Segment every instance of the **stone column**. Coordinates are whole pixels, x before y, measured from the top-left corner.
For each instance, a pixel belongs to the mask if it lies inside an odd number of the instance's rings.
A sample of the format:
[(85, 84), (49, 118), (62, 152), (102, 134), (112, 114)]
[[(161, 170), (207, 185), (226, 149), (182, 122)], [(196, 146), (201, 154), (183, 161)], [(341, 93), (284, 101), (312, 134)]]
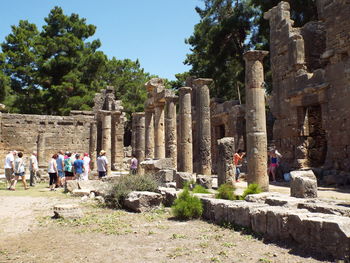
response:
[(179, 101), (179, 107), (180, 129), (180, 154), (179, 171), (193, 173), (193, 166), (192, 143), (192, 127), (191, 104), (191, 87), (183, 87), (178, 91), (180, 92)]
[(132, 118), (131, 125), (131, 132), (132, 130), (131, 139), (132, 155), (135, 155), (136, 143), (136, 124), (134, 118)]
[(38, 134), (37, 141), (37, 150), (38, 166), (41, 168), (47, 167), (47, 163), (45, 161), (45, 153), (46, 155), (45, 146), (45, 139), (44, 132), (40, 131)]
[(164, 118), (164, 103), (159, 102), (155, 105), (154, 126), (154, 136), (155, 154), (155, 158), (158, 159), (165, 158), (165, 145)]
[(153, 159), (154, 157), (154, 110), (152, 109), (146, 109), (145, 114), (145, 158)]
[(234, 184), (235, 182), (235, 168), (233, 160), (234, 152), (235, 154), (234, 138), (232, 137), (225, 137), (217, 141), (218, 145), (217, 168), (218, 182), (218, 187), (222, 184), (227, 183)]
[(246, 63), (245, 70), (246, 109), (247, 158), (248, 164), (248, 173), (247, 178), (248, 184), (257, 183), (264, 191), (268, 191), (269, 187), (269, 180), (267, 174), (267, 142), (266, 125), (265, 102), (265, 91), (263, 87), (264, 80), (263, 63), (262, 65), (263, 58), (269, 53), (266, 51), (249, 51), (244, 54), (244, 58)]
[(196, 152), (198, 155), (198, 162), (197, 173), (205, 175), (210, 175), (211, 173), (212, 160), (211, 159), (211, 127), (210, 104), (210, 98), (208, 85), (212, 82), (212, 79), (204, 79), (200, 78), (193, 81), (196, 88), (197, 105), (197, 109), (196, 120), (198, 131), (197, 135), (198, 151)]
[(112, 134), (111, 143), (111, 161), (113, 165), (112, 168), (114, 170), (119, 170), (123, 168), (124, 148), (124, 124), (122, 112), (118, 111), (113, 111), (111, 112), (112, 118), (112, 123), (111, 136)]
[[(135, 144), (135, 157), (137, 158), (139, 165), (145, 158), (145, 113), (143, 112), (137, 112), (132, 114), (133, 119), (135, 119), (135, 129), (136, 127), (135, 136), (136, 139)], [(144, 172), (141, 168), (140, 164), (138, 167), (138, 172), (139, 174), (143, 174)]]
[(89, 153), (91, 161), (90, 160), (90, 165), (91, 171), (96, 171), (97, 169), (96, 163), (97, 153), (97, 126), (96, 121), (92, 121), (90, 125), (90, 132), (89, 149)]
[(165, 145), (166, 149), (165, 150), (166, 158), (171, 158), (172, 160), (173, 167), (176, 171), (177, 167), (177, 143), (176, 124), (177, 126), (176, 119), (176, 102), (178, 99), (178, 97), (166, 97), (165, 100), (166, 100), (165, 119)]
[(102, 124), (102, 149), (106, 151), (106, 155), (108, 162), (108, 169), (107, 174), (110, 175), (111, 175), (111, 168), (112, 164), (111, 159), (111, 145), (112, 147), (111, 140), (111, 113), (110, 111), (106, 111), (100, 110), (99, 113), (101, 114)]

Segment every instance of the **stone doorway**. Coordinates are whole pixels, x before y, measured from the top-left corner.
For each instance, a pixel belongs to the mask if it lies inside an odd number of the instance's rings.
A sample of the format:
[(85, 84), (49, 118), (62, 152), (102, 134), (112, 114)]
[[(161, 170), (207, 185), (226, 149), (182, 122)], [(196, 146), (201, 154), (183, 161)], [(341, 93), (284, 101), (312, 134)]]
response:
[(310, 167), (318, 167), (323, 165), (325, 161), (327, 152), (327, 146), (326, 133), (322, 125), (322, 108), (320, 104), (306, 107), (303, 107), (303, 112), (304, 118), (303, 116), (302, 136), (304, 140), (304, 145), (306, 149), (306, 156), (307, 162)]

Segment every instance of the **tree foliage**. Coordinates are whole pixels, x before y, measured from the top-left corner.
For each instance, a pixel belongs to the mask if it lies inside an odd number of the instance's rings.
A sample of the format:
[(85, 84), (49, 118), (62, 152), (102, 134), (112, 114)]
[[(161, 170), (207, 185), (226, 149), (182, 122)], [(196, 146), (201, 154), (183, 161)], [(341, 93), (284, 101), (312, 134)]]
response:
[(1, 45), (2, 51), (0, 55), (0, 101), (6, 104), (7, 108), (12, 112), (39, 114), (54, 114), (63, 115), (67, 114), (72, 110), (89, 110), (93, 105), (94, 94), (107, 85), (113, 85), (116, 89), (116, 97), (123, 100), (124, 107), (129, 113), (134, 111), (141, 110), (147, 95), (143, 84), (151, 77), (141, 67), (139, 61), (132, 61), (128, 59), (120, 60), (113, 57), (110, 61), (103, 52), (98, 50), (101, 46), (100, 40), (86, 41), (95, 34), (96, 26), (86, 23), (85, 19), (76, 14), (65, 15), (60, 7), (55, 7), (50, 11), (40, 32), (34, 24), (21, 20), (17, 26), (12, 26), (12, 31)]
[[(184, 63), (192, 67), (187, 74), (197, 77), (205, 77), (214, 79), (214, 84), (211, 88), (211, 96), (226, 99), (238, 99), (240, 90), (244, 99), (244, 68), (243, 53), (249, 49), (269, 49), (269, 28), (268, 21), (264, 20), (263, 14), (271, 8), (278, 4), (281, 0), (202, 0), (204, 8), (197, 7), (196, 10), (200, 17), (199, 23), (195, 25), (193, 34), (185, 42), (191, 46), (191, 53), (187, 57)], [(298, 0), (294, 1), (289, 1), (291, 5), (291, 15), (295, 22), (295, 26), (302, 26), (308, 21), (316, 19), (317, 15), (316, 6), (316, 0)], [(269, 63), (267, 63), (266, 71), (269, 76)]]

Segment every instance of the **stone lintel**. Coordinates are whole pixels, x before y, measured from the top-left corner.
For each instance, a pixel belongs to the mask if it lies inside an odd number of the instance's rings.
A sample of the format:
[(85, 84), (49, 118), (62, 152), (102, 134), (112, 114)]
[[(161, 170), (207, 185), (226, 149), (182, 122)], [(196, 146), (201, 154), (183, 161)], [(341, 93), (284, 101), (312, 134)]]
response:
[(268, 51), (258, 50), (251, 50), (244, 53), (243, 56), (246, 62), (247, 61), (262, 61), (266, 55), (268, 55), (269, 52)]

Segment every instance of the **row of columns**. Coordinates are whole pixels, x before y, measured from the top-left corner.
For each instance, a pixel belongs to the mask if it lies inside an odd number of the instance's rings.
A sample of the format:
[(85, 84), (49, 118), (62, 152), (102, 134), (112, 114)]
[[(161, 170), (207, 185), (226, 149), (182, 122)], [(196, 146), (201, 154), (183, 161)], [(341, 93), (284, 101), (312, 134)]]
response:
[[(175, 170), (178, 162), (178, 171), (193, 173), (192, 112), (192, 105), (191, 103), (192, 87), (183, 87), (179, 89), (179, 130), (176, 132), (176, 105), (177, 97), (174, 96), (166, 97), (164, 101), (155, 101), (155, 98), (149, 103), (145, 113), (133, 113), (133, 129), (136, 129), (135, 144), (136, 157), (141, 161), (145, 158), (172, 158)], [(244, 54), (244, 58), (246, 63), (246, 122), (247, 144), (248, 168), (248, 184), (255, 183), (259, 184), (263, 190), (268, 191), (267, 160), (267, 147), (264, 80), (263, 66), (262, 62), (268, 51), (249, 51)], [(198, 162), (197, 173), (207, 175), (211, 174), (211, 145), (210, 102), (209, 90), (208, 86), (212, 80), (210, 79), (197, 79), (193, 81), (195, 91), (195, 99), (197, 108), (195, 118), (197, 129), (196, 140), (198, 144), (195, 147), (198, 158)], [(177, 138), (180, 138), (177, 145)], [(178, 145), (179, 149), (175, 149)]]

